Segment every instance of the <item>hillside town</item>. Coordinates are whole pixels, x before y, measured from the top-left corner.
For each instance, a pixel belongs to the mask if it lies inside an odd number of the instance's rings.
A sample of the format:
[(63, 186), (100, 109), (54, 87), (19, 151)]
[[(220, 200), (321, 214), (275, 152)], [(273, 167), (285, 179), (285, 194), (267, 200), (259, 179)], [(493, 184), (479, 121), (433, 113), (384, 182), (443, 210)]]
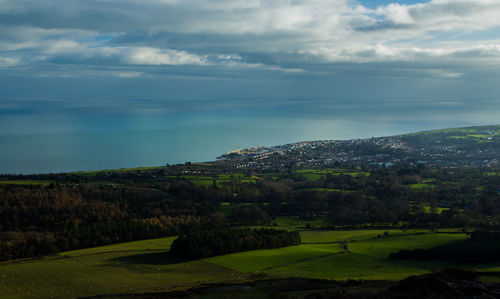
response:
[(345, 166), (364, 166), (388, 168), (400, 165), (418, 166), (420, 164), (431, 166), (444, 167), (468, 166), (473, 167), (500, 166), (500, 137), (495, 130), (484, 130), (472, 134), (442, 133), (423, 133), (386, 137), (381, 137), (364, 139), (309, 141), (268, 147), (257, 147), (228, 152), (217, 158), (218, 162), (229, 168), (244, 169), (251, 169), (263, 171), (282, 171), (288, 169), (334, 167)]

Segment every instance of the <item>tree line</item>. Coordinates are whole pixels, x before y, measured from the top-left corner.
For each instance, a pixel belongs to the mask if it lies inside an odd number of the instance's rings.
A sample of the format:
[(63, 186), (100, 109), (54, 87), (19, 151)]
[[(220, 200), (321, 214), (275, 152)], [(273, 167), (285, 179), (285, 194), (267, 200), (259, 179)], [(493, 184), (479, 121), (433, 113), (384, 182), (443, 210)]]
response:
[(300, 244), (300, 235), (298, 231), (291, 232), (284, 230), (260, 228), (262, 229), (238, 228), (225, 228), (227, 229), (194, 231), (180, 236), (173, 242), (170, 250), (172, 254), (186, 258), (192, 259), (208, 257), (249, 250), (278, 248)]
[[(99, 178), (119, 183), (92, 183), (91, 179), (74, 174), (51, 175), (59, 182), (46, 186), (20, 185), (1, 185), (0, 190), (0, 259), (7, 259), (45, 255), (61, 251), (147, 238), (177, 235), (200, 229), (245, 225), (270, 225), (274, 222), (273, 218), (281, 216), (300, 217), (305, 219), (324, 218), (329, 226), (337, 228), (351, 228), (364, 226), (458, 227), (500, 223), (500, 175), (500, 170), (467, 168), (440, 169), (420, 166), (416, 167), (403, 167), (391, 169), (374, 169), (367, 167), (349, 170), (360, 175), (326, 172), (316, 180), (309, 179), (302, 174), (290, 171), (268, 175), (254, 173), (258, 177), (255, 183), (230, 181), (203, 186), (198, 186), (182, 176), (182, 168), (176, 167), (164, 169), (179, 172), (176, 179), (161, 177), (160, 170), (133, 174), (120, 172), (97, 174)], [(203, 171), (224, 172), (218, 168), (211, 169), (207, 166)], [(42, 176), (22, 176), (21, 179), (46, 178)], [(425, 183), (422, 188), (412, 188), (412, 184)]]

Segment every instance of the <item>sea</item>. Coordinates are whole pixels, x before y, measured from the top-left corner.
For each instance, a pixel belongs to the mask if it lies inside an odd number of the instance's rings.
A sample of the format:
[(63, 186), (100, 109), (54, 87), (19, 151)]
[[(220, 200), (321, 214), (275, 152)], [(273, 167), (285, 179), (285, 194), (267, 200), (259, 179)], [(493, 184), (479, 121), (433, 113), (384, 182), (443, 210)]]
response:
[(393, 135), (433, 129), (478, 125), (497, 124), (500, 109), (498, 102), (484, 102), (482, 106), (472, 108), (462, 103), (419, 100), (404, 103), (393, 100), (363, 101), (350, 102), (302, 99), (281, 99), (278, 105), (245, 105), (219, 106), (201, 109), (184, 104), (182, 109), (168, 109), (169, 105), (161, 105), (161, 109), (156, 109), (154, 105), (148, 105), (148, 109), (133, 106), (117, 111), (90, 107), (66, 109), (28, 109), (28, 102), (18, 110), (0, 109), (0, 174), (24, 174), (68, 172), (113, 169), (147, 166), (157, 166), (180, 163), (213, 161), (226, 152), (242, 148), (277, 145), (302, 141), (364, 138)]

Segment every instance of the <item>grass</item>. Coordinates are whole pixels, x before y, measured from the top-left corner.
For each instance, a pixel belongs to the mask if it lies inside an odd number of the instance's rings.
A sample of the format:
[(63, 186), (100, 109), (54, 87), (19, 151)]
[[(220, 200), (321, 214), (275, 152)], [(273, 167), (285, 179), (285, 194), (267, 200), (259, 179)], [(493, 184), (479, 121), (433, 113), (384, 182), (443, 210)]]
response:
[(36, 185), (47, 186), (51, 184), (49, 183), (53, 183), (53, 181), (45, 180), (0, 180), (0, 185), (4, 184), (5, 185)]
[(59, 254), (59, 256), (68, 257), (73, 257), (113, 252), (128, 251), (147, 251), (168, 250), (176, 237), (169, 237), (165, 238), (162, 238), (145, 240), (129, 242), (122, 243), (104, 246), (95, 247), (91, 248), (68, 251)]
[(163, 166), (151, 166), (149, 167), (137, 167), (129, 168), (111, 169), (87, 171), (72, 172), (72, 174), (90, 175), (101, 174), (109, 172), (123, 172), (140, 171), (138, 172), (153, 170), (159, 169), (165, 167)]
[[(436, 207), (436, 210), (437, 214), (441, 214), (443, 211), (451, 209), (449, 208)], [(424, 210), (426, 213), (430, 213), (432, 209), (431, 206), (423, 206)]]
[(341, 169), (326, 169), (322, 170), (314, 169), (301, 169), (295, 171), (295, 174), (303, 177), (307, 181), (312, 181), (325, 180), (327, 174), (334, 175), (349, 175), (354, 177), (365, 176), (369, 176), (371, 173), (361, 171), (357, 171)]
[[(447, 134), (454, 133), (479, 134), (482, 131), (491, 131), (489, 130), (497, 131), (495, 135), (499, 134), (498, 130), (500, 130), (500, 125), (495, 125), (491, 126), (480, 126), (476, 127), (458, 128), (441, 129), (425, 131), (415, 133), (405, 134), (407, 136), (414, 136), (430, 134), (441, 133)], [(487, 135), (490, 136), (495, 136), (493, 135)]]
[[(248, 277), (252, 273), (262, 273), (272, 277), (299, 277), (338, 279), (399, 279), (415, 274), (421, 274), (451, 265), (443, 262), (394, 261), (387, 259), (389, 254), (404, 248), (412, 249), (433, 247), (466, 238), (465, 234), (428, 234), (407, 235), (418, 231), (387, 230), (390, 236), (377, 238), (377, 235), (383, 235), (385, 230), (320, 231), (307, 230), (301, 232), (303, 244), (279, 249), (250, 251), (191, 261), (182, 260), (167, 253), (174, 237), (139, 241), (65, 252), (58, 255), (37, 260), (0, 264), (0, 293), (2, 298), (51, 298), (89, 296), (101, 294), (138, 293), (154, 290), (165, 291), (195, 287), (201, 284), (228, 281), (239, 281)], [(478, 265), (483, 270), (499, 270), (500, 265)], [(348, 252), (344, 252), (338, 243), (333, 242), (348, 240)]]
[(294, 263), (312, 258), (322, 257), (343, 252), (343, 251), (338, 244), (300, 244), (302, 245), (275, 249), (249, 251), (214, 257), (206, 259), (207, 261), (236, 270), (242, 272), (252, 272), (265, 270), (272, 267)]
[(303, 229), (307, 228), (307, 224), (308, 225), (313, 228), (320, 228), (328, 226), (325, 219), (304, 219), (292, 217), (277, 217), (271, 221), (276, 224), (279, 227), (291, 229)]
[(164, 259), (158, 259), (158, 253), (146, 253), (155, 256), (158, 263), (151, 263), (152, 257), (143, 257), (144, 253), (138, 254), (139, 258), (131, 259), (129, 263), (126, 258), (131, 258), (131, 252), (123, 252), (119, 253), (107, 253), (69, 258), (60, 258), (44, 259), (40, 261), (4, 265), (0, 267), (0, 289), (2, 293), (2, 298), (53, 298), (86, 296), (118, 293), (135, 292), (181, 284), (194, 284), (198, 281), (211, 281), (221, 279), (225, 279), (229, 276), (237, 274), (233, 271), (204, 261), (197, 261), (177, 263)]
[(246, 176), (243, 174), (233, 174), (229, 175), (207, 176), (181, 175), (183, 176), (165, 176), (164, 178), (171, 180), (185, 180), (190, 182), (198, 186), (210, 187), (213, 186), (213, 182), (215, 181), (218, 187), (222, 187), (224, 184), (239, 183), (250, 183), (255, 184), (258, 177), (254, 176)]
[(425, 183), (418, 183), (416, 184), (409, 184), (408, 186), (413, 189), (420, 189), (429, 188), (433, 188), (436, 186), (431, 184)]
[(413, 248), (425, 248), (442, 245), (451, 242), (464, 239), (466, 236), (463, 234), (425, 234), (423, 235), (407, 235), (375, 239), (348, 243), (349, 252), (347, 253), (318, 258), (273, 268), (266, 270), (265, 273), (272, 276), (285, 277), (298, 276), (303, 277), (344, 280), (349, 279), (401, 279), (411, 275), (423, 274), (435, 269), (451, 266), (450, 263), (432, 261), (426, 262), (408, 261), (394, 261), (387, 258), (391, 252), (395, 252), (402, 249)]
[(409, 230), (405, 231), (396, 229), (380, 230), (375, 229), (373, 230), (311, 230), (301, 231), (301, 235), (302, 243), (325, 243), (329, 242), (350, 241), (358, 241), (371, 239), (376, 238), (379, 236), (384, 236), (384, 233), (388, 232), (388, 236), (403, 235), (430, 232), (426, 230)]
[(157, 239), (133, 242), (67, 252), (51, 257), (44, 258), (40, 260), (5, 264), (0, 265), (0, 293), (2, 298), (66, 298), (104, 294), (139, 292), (153, 289), (164, 288), (172, 289), (196, 285), (200, 282), (215, 282), (235, 278), (239, 272), (201, 260), (193, 261), (182, 261), (166, 253), (173, 238)]
[(339, 189), (329, 188), (302, 188), (304, 189), (299, 189), (302, 190), (319, 191), (331, 192), (348, 193), (356, 193), (356, 191), (348, 190)]

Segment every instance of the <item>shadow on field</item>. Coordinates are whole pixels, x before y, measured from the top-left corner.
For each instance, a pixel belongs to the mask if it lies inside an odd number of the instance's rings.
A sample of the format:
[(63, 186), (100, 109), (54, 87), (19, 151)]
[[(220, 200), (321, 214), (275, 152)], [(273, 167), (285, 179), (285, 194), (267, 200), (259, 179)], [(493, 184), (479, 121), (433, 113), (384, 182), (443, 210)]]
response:
[(110, 262), (115, 263), (135, 264), (158, 265), (165, 265), (182, 263), (187, 261), (186, 259), (173, 255), (169, 252), (157, 252), (159, 253), (154, 253), (140, 254), (121, 257), (111, 259)]

